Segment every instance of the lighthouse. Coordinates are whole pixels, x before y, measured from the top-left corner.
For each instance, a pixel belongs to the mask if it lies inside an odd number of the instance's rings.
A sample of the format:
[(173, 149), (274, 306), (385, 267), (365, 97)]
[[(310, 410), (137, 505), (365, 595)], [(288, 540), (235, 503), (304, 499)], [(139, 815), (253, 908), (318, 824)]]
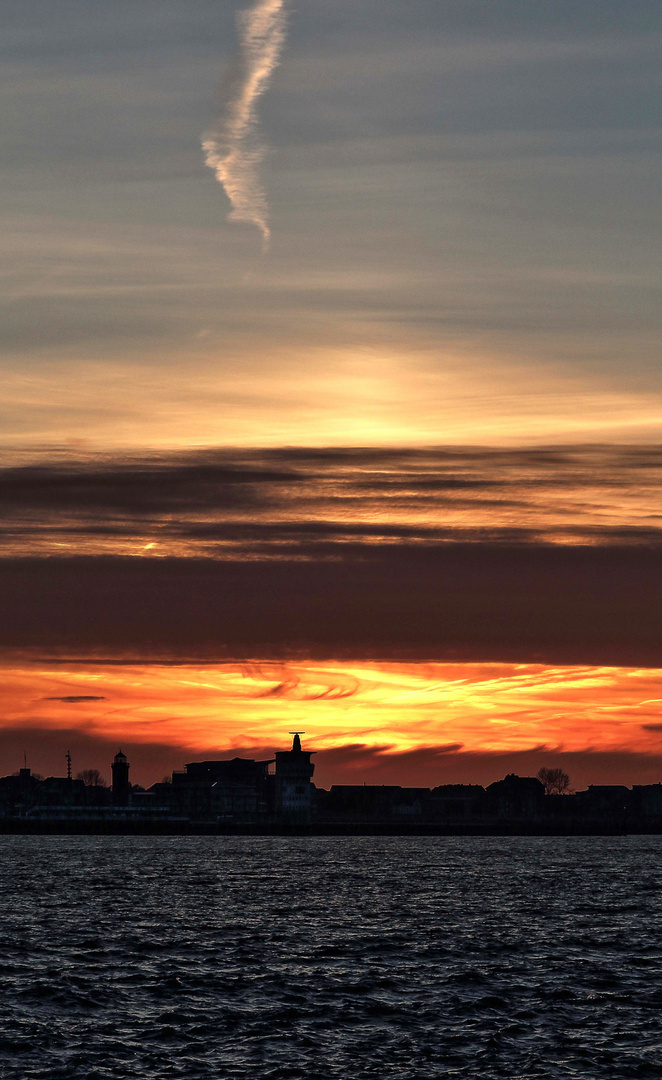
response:
[(302, 822), (310, 821), (312, 805), (314, 785), (311, 781), (315, 766), (310, 761), (313, 752), (302, 751), (300, 736), (306, 732), (290, 732), (293, 737), (292, 750), (275, 752), (276, 811), (287, 818)]
[(129, 780), (129, 764), (126, 755), (119, 749), (111, 765), (112, 775), (112, 802), (113, 806), (120, 807), (128, 806), (130, 801), (130, 796), (131, 786)]

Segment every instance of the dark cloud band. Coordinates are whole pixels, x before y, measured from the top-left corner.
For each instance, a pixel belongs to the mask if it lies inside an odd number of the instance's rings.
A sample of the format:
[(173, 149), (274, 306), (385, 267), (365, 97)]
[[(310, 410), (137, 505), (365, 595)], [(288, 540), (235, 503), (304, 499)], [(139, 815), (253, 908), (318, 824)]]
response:
[(104, 696), (90, 695), (67, 695), (63, 696), (57, 696), (44, 698), (47, 701), (56, 701), (71, 704), (102, 701), (106, 700)]
[(216, 450), (121, 459), (100, 458), (52, 463), (41, 461), (0, 469), (0, 534), (6, 554), (60, 554), (64, 544), (83, 554), (134, 553), (134, 548), (158, 545), (158, 555), (226, 556), (228, 548), (249, 558), (354, 557), (351, 548), (367, 544), (430, 545), (449, 542), (516, 544), (580, 543), (610, 545), (662, 546), (662, 448), (648, 447), (570, 447), (565, 450), (450, 449)]
[(259, 657), (451, 659), (659, 665), (659, 643), (662, 637), (662, 553), (656, 548), (542, 545), (443, 544), (429, 547), (357, 545), (339, 558), (270, 559), (29, 558), (0, 561), (0, 641), (5, 647), (86, 652), (103, 649), (138, 656)]

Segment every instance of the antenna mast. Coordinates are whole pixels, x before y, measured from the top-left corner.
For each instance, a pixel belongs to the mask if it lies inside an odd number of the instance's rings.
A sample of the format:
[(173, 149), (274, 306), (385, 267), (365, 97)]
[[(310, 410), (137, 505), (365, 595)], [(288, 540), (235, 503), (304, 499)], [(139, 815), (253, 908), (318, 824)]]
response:
[(72, 761), (69, 749), (66, 754), (67, 766), (67, 778), (70, 782), (72, 778)]

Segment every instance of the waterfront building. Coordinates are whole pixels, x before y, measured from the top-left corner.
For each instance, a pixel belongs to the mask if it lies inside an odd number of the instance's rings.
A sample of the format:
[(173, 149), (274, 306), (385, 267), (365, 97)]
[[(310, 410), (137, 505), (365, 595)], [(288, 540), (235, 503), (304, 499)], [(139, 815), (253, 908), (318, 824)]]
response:
[(292, 750), (275, 752), (276, 767), (275, 780), (276, 812), (283, 817), (305, 822), (310, 820), (315, 787), (312, 781), (314, 766), (310, 760), (313, 752), (302, 750), (300, 736), (303, 732), (290, 732), (293, 736)]
[(317, 789), (313, 781), (312, 752), (301, 748), (301, 732), (292, 732), (292, 746), (266, 761), (239, 758), (191, 762), (147, 791), (130, 783), (128, 757), (119, 749), (112, 763), (112, 790), (99, 782), (98, 770), (86, 770), (73, 780), (67, 754), (67, 776), (42, 779), (26, 766), (0, 779), (0, 831), (151, 831), (254, 832), (258, 833), (379, 831), (402, 833), (514, 834), (616, 834), (626, 832), (662, 833), (662, 783), (629, 787), (597, 784), (573, 794), (547, 794), (539, 778), (509, 775), (484, 789), (481, 785), (447, 784), (432, 789), (369, 785), (333, 785), (330, 790)]
[(545, 788), (539, 779), (535, 777), (520, 777), (514, 774), (508, 774), (503, 780), (497, 781), (489, 785), (486, 790), (486, 808), (489, 814), (501, 818), (526, 818), (535, 820), (540, 816), (543, 810), (545, 797)]
[(481, 785), (465, 784), (451, 784), (435, 787), (430, 793), (426, 803), (429, 815), (433, 818), (438, 819), (465, 821), (480, 815), (483, 808), (485, 790)]
[(273, 759), (258, 761), (236, 757), (230, 760), (209, 760), (185, 764), (185, 772), (175, 771), (172, 776), (172, 785), (158, 785), (160, 796), (168, 798), (174, 811), (194, 819), (235, 820), (253, 821), (273, 811), (273, 797), (274, 777), (269, 774), (269, 766), (274, 763)]

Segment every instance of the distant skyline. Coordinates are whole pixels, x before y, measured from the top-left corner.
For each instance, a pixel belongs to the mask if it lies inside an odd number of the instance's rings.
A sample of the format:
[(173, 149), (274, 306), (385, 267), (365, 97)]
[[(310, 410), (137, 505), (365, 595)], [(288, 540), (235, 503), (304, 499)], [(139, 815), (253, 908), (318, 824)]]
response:
[(41, 771), (55, 771), (68, 745), (101, 771), (114, 740), (126, 747), (145, 779), (158, 779), (190, 753), (271, 752), (289, 728), (305, 727), (319, 752), (317, 775), (427, 785), (562, 764), (576, 782), (662, 780), (662, 570), (662, 369), (660, 365), (660, 7), (654, 0), (562, 0), (538, 5), (526, 0), (323, 0), (296, 4), (279, 0), (112, 0), (0, 0), (5, 125), (0, 171), (4, 244), (0, 419), (0, 644), (3, 648), (0, 772), (19, 767), (26, 739)]

